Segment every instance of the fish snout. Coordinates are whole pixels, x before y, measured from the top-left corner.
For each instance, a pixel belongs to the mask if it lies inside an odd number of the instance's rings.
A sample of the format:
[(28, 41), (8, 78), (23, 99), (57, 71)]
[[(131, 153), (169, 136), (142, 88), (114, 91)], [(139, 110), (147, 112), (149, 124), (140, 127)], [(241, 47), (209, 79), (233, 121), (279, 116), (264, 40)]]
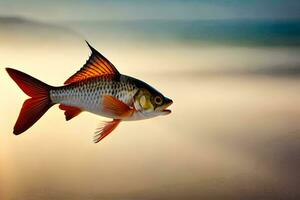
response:
[(162, 111), (164, 114), (170, 114), (171, 112), (171, 110), (167, 109), (172, 103), (173, 105), (173, 101), (170, 99), (165, 97), (165, 102), (163, 106)]

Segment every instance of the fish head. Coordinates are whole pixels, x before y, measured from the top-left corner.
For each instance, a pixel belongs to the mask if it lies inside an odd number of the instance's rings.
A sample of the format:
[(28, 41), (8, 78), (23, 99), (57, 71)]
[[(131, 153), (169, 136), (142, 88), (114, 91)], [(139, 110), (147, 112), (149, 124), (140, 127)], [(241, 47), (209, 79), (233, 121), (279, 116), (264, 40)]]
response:
[(134, 98), (134, 103), (135, 109), (142, 113), (144, 115), (148, 117), (153, 117), (162, 115), (166, 115), (171, 113), (171, 110), (167, 109), (173, 102), (172, 100), (166, 97), (156, 90), (150, 86), (145, 85), (147, 87), (143, 87), (138, 90)]

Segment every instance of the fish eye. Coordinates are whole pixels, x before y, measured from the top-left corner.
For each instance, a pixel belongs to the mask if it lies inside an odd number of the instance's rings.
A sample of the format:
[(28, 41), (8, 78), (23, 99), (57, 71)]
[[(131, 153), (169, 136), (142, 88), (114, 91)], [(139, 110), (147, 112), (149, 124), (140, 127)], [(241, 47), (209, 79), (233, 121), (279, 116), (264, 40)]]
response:
[(160, 105), (163, 103), (163, 100), (161, 96), (156, 96), (154, 99), (155, 104)]

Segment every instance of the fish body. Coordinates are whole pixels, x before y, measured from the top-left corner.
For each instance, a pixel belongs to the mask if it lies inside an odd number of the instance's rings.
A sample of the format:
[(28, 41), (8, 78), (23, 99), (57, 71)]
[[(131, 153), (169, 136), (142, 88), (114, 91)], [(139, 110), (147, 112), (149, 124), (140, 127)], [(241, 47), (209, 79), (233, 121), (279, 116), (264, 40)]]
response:
[(105, 117), (117, 119), (121, 119), (125, 121), (140, 120), (145, 119), (153, 117), (135, 112), (130, 116), (119, 116), (114, 113), (106, 112), (102, 103), (105, 96), (111, 96), (123, 102), (128, 105), (134, 105), (134, 96), (138, 91), (140, 87), (144, 87), (147, 85), (140, 80), (124, 75), (120, 75), (119, 77), (113, 79), (109, 77), (99, 77), (83, 81), (65, 86), (60, 87), (50, 90), (50, 98), (53, 103), (57, 104), (61, 104), (71, 106), (79, 108), (83, 111), (87, 111)]
[(147, 119), (161, 115), (169, 114), (172, 111), (165, 109), (172, 104), (172, 100), (168, 99), (155, 89), (146, 83), (135, 78), (121, 74), (105, 57), (87, 43), (92, 52), (91, 56), (83, 67), (66, 81), (64, 86), (56, 87), (50, 86), (24, 73), (14, 69), (7, 68), (7, 72), (23, 91), (32, 98), (26, 100), (24, 103), (14, 129), (14, 133), (18, 135), (25, 131), (29, 128), (51, 107), (56, 104), (60, 104), (59, 108), (65, 111), (66, 120), (70, 120), (84, 111), (90, 112), (98, 115), (113, 119), (112, 121), (106, 122), (96, 131), (95, 142), (98, 142), (112, 132), (121, 121), (127, 121)]

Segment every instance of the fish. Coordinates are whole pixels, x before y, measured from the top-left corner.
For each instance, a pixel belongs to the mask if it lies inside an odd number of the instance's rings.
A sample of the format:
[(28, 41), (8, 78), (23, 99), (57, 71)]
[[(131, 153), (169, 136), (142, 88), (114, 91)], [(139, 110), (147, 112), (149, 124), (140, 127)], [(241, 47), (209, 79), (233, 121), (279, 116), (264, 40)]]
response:
[(23, 133), (31, 127), (54, 105), (59, 104), (59, 108), (64, 111), (66, 122), (77, 116), (84, 111), (108, 118), (113, 119), (110, 121), (104, 121), (95, 133), (94, 142), (97, 143), (103, 139), (108, 135), (123, 121), (131, 121), (148, 119), (159, 116), (171, 114), (171, 110), (167, 109), (173, 102), (173, 101), (146, 83), (133, 77), (121, 74), (114, 65), (86, 41), (91, 53), (85, 64), (73, 75), (65, 81), (63, 86), (51, 86), (25, 73), (12, 68), (6, 68), (7, 73), (11, 77), (24, 93), (31, 97), (24, 101), (24, 102), (12, 132), (16, 135)]

